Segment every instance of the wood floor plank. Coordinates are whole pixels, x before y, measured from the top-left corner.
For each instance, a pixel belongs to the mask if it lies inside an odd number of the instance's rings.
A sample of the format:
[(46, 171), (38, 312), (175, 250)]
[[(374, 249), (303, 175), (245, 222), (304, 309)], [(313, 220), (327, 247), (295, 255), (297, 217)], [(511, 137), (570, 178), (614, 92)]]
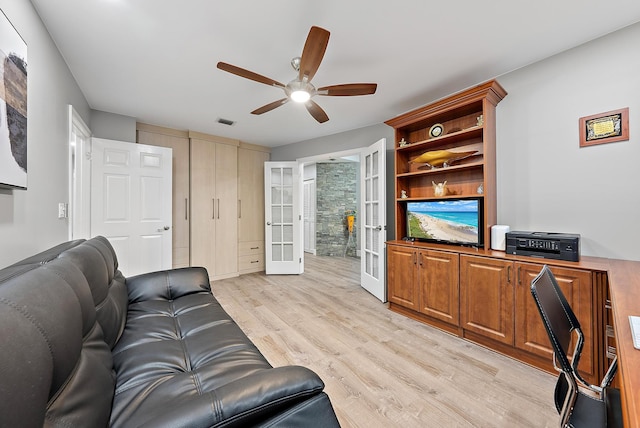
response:
[(552, 402), (555, 377), (482, 347), (390, 311), (359, 285), (361, 261), (353, 258), (305, 256), (305, 273), (301, 275), (265, 275), (261, 272), (213, 282), (213, 291), (222, 305), (274, 366), (294, 364), (306, 366), (315, 371), (323, 380), (342, 427), (403, 427), (555, 427), (560, 422)]

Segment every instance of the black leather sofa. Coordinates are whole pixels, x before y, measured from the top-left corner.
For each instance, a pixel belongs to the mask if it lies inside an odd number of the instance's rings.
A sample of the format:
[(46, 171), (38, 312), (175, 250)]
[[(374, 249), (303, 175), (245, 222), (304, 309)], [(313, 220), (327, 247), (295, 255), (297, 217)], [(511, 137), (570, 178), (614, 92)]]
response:
[(335, 427), (339, 425), (321, 379), (311, 370), (297, 366), (273, 368), (212, 295), (207, 271), (202, 268), (185, 268), (152, 273), (126, 278), (119, 272), (116, 254), (107, 239), (98, 238), (68, 242), (0, 270), (0, 427), (56, 426), (67, 427), (244, 427), (252, 426), (295, 427)]

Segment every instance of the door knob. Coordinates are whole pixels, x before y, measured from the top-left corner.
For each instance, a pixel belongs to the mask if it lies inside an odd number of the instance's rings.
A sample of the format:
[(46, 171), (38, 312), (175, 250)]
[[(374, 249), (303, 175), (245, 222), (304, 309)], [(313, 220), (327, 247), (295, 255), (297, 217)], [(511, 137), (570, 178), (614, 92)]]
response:
[(170, 229), (170, 226), (165, 226), (162, 228), (157, 229), (158, 232), (166, 231)]
[(383, 230), (382, 229), (382, 226), (380, 225), (378, 225), (375, 229), (379, 231)]
[(269, 226), (271, 225), (271, 222), (269, 222), (265, 223)]

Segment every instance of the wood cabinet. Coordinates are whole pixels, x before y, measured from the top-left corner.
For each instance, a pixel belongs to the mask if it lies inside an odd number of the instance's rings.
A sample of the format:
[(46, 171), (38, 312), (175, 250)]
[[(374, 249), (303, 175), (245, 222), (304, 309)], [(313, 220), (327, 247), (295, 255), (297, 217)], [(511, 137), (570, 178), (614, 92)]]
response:
[(391, 303), (415, 311), (422, 315), (417, 318), (429, 317), (432, 323), (436, 323), (442, 328), (450, 330), (459, 326), (459, 268), (458, 255), (454, 253), (430, 250), (422, 250), (393, 246), (389, 246), (387, 253), (389, 269), (388, 278), (388, 299)]
[(265, 267), (265, 219), (264, 214), (265, 210), (264, 199), (264, 163), (270, 159), (270, 150), (264, 147), (241, 143), (238, 152), (238, 261), (240, 274), (263, 271)]
[[(589, 271), (551, 266), (552, 271), (562, 291), (580, 323), (584, 336), (584, 346), (578, 368), (583, 377), (597, 381), (598, 367), (601, 353), (597, 346), (599, 339), (596, 332), (598, 328), (598, 313), (602, 306), (601, 300), (598, 299), (598, 287), (593, 286), (592, 277), (593, 273)], [(544, 361), (551, 361), (553, 352), (549, 343), (549, 339), (530, 291), (531, 280), (541, 271), (541, 265), (529, 263), (515, 263), (517, 283), (515, 287), (515, 347), (534, 355), (541, 357)], [(573, 350), (574, 342), (568, 348)]]
[(189, 181), (190, 161), (188, 132), (173, 129), (138, 123), (137, 127), (137, 143), (172, 148), (173, 153), (172, 176), (173, 174), (172, 196), (172, 267), (177, 268), (189, 266), (190, 237), (189, 226), (189, 208), (190, 188)]
[(191, 166), (190, 172), (191, 190), (191, 266), (205, 266), (212, 280), (238, 276), (238, 151), (239, 141), (190, 132)]
[(418, 289), (418, 270), (416, 264), (417, 253), (415, 249), (396, 246), (387, 246), (387, 253), (388, 275), (388, 300), (392, 305), (396, 304), (402, 307), (418, 311), (419, 304)]
[(512, 278), (513, 272), (513, 262), (505, 261), (491, 258), (462, 255), (460, 259), (460, 284), (461, 294), (460, 303), (462, 327), (463, 329), (505, 344), (513, 345), (514, 337), (514, 290)]
[[(478, 197), (483, 205), (481, 224), (477, 225), (479, 234), (484, 236), (483, 248), (489, 249), (489, 230), (496, 222), (495, 124), (495, 107), (506, 95), (506, 91), (495, 81), (491, 81), (384, 122), (395, 129), (396, 148), (395, 153), (395, 190), (396, 236), (400, 238), (407, 236), (407, 201), (425, 201), (444, 198)], [(424, 163), (417, 162), (417, 158), (427, 152), (469, 153), (470, 155), (445, 165), (437, 164), (432, 168)], [(435, 195), (434, 183), (446, 183), (445, 195)], [(433, 126), (442, 126), (443, 132), (437, 135), (432, 132)]]
[(591, 383), (598, 383), (609, 363), (606, 357), (607, 342), (605, 302), (608, 288), (605, 274), (599, 270), (580, 263), (546, 260), (535, 262), (530, 258), (514, 256), (495, 251), (477, 251), (468, 248), (431, 244), (392, 241), (387, 243), (388, 263), (388, 297), (390, 309), (485, 346), (529, 364), (553, 372), (552, 351), (547, 334), (530, 291), (531, 280), (539, 273), (545, 263), (549, 265), (581, 325), (585, 341), (579, 365), (580, 374)]

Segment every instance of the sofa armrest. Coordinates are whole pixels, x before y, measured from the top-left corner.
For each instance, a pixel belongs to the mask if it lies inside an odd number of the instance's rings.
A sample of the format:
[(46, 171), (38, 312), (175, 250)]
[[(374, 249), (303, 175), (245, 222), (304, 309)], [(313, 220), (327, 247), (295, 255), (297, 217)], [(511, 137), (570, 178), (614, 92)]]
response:
[[(235, 427), (260, 425), (259, 423), (309, 398), (322, 393), (324, 386), (323, 382), (312, 370), (299, 366), (286, 366), (259, 371), (196, 397), (190, 397), (184, 400), (172, 400), (153, 413), (152, 419), (144, 422), (143, 427), (171, 426), (176, 427)], [(315, 421), (308, 421), (311, 427)]]
[(160, 299), (171, 300), (190, 294), (211, 291), (208, 273), (206, 269), (201, 267), (188, 267), (147, 273), (127, 278), (126, 282), (128, 290), (129, 302), (132, 303), (149, 300), (158, 300)]

